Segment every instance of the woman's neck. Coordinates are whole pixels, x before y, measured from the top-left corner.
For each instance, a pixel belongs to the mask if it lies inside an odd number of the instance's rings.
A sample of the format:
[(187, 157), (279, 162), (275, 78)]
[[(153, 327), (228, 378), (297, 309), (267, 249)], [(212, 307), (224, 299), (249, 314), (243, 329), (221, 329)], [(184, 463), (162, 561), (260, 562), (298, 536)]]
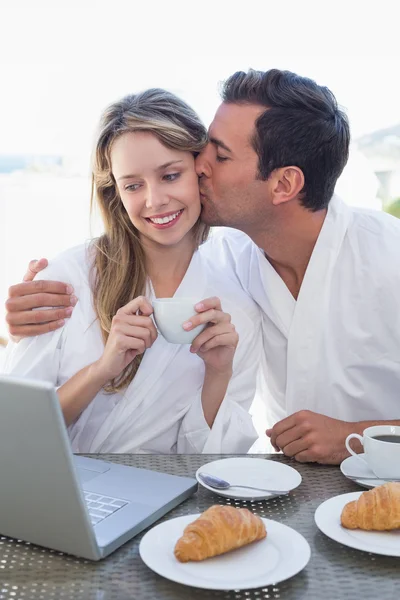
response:
[(146, 266), (147, 273), (152, 283), (156, 297), (172, 297), (182, 281), (185, 275), (190, 263), (196, 247), (195, 242), (192, 236), (188, 234), (179, 244), (172, 246), (165, 246), (153, 244), (149, 241), (142, 241), (145, 254)]

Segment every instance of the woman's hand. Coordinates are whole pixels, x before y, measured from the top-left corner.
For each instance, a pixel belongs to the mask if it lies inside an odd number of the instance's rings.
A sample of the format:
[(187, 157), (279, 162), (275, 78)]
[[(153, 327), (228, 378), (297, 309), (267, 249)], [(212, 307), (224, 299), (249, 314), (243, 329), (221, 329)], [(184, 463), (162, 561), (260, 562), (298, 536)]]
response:
[[(153, 322), (150, 316), (153, 312), (152, 306), (145, 297), (141, 296), (136, 298), (123, 307), (119, 309), (113, 319), (109, 336), (102, 357), (96, 362), (96, 371), (101, 379), (105, 383), (117, 377), (132, 361), (136, 356), (143, 353), (152, 346), (157, 337), (157, 332)], [(141, 314), (137, 314), (139, 310)]]
[(207, 370), (223, 374), (231, 373), (234, 356), (239, 339), (238, 335), (233, 324), (232, 325), (230, 315), (222, 311), (221, 303), (219, 298), (213, 297), (202, 301), (194, 307), (199, 312), (187, 322), (182, 325), (187, 332), (200, 325), (207, 324), (209, 325), (196, 337), (191, 346), (190, 351), (197, 354), (204, 360)]

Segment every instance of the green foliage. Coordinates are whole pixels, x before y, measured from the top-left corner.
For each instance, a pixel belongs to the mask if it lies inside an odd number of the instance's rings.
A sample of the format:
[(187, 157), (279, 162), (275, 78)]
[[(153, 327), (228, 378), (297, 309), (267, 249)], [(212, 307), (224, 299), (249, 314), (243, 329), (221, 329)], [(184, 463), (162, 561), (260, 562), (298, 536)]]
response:
[(398, 198), (398, 199), (394, 201), (389, 205), (385, 206), (384, 210), (388, 213), (398, 218), (400, 218), (400, 198)]

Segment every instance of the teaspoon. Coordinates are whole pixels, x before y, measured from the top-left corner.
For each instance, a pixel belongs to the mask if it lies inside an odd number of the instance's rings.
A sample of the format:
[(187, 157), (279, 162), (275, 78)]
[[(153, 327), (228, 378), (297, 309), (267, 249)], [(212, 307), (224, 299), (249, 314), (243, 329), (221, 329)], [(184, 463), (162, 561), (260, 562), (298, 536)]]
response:
[(400, 479), (391, 478), (393, 479), (386, 478), (383, 478), (375, 476), (374, 477), (370, 476), (361, 476), (363, 475), (357, 476), (349, 475), (345, 475), (348, 479), (356, 481), (361, 480), (369, 480), (373, 481), (375, 480), (387, 482), (400, 482)]
[(283, 495), (290, 493), (288, 490), (283, 491), (281, 490), (274, 490), (243, 485), (232, 484), (225, 480), (215, 476), (207, 474), (203, 472), (199, 472), (198, 476), (201, 481), (210, 487), (215, 489), (224, 490), (234, 487), (237, 488), (241, 488), (259, 491), (276, 494)]

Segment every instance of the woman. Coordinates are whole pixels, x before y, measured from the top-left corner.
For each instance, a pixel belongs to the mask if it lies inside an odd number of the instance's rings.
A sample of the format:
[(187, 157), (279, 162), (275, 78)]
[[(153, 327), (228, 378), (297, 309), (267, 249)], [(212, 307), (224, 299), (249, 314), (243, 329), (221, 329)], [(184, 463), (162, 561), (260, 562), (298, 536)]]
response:
[[(79, 300), (70, 318), (62, 329), (13, 344), (7, 349), (6, 372), (50, 381), (56, 386), (74, 452), (246, 452), (257, 437), (248, 411), (254, 395), (260, 345), (258, 309), (214, 255), (211, 261), (209, 248), (203, 254), (201, 245), (209, 233), (199, 219), (201, 207), (194, 158), (207, 141), (206, 130), (190, 107), (170, 93), (154, 89), (124, 99), (110, 106), (103, 115), (94, 155), (93, 188), (104, 222), (105, 234), (88, 244), (68, 250), (53, 261), (41, 275), (43, 279), (61, 280), (72, 285)], [(209, 325), (194, 341), (191, 347), (168, 344), (157, 332), (151, 317), (154, 297), (198, 297), (203, 322)], [(240, 342), (237, 352), (238, 337), (229, 315), (223, 311), (228, 309), (239, 332)]]

